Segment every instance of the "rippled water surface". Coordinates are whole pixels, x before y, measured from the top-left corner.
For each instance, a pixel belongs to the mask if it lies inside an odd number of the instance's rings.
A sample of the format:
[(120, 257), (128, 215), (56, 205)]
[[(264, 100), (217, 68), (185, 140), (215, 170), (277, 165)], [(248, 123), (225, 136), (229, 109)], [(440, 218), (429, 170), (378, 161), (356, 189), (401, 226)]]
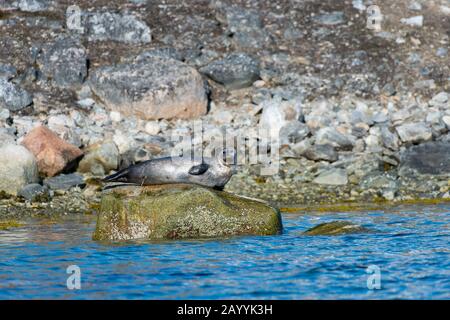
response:
[[(155, 242), (132, 242), (117, 244), (93, 242), (90, 237), (95, 226), (94, 219), (66, 219), (56, 224), (50, 224), (40, 220), (31, 221), (23, 227), (9, 231), (0, 231), (0, 299), (27, 298), (74, 299), (153, 299), (157, 298), (178, 299), (264, 299), (268, 298), (279, 299), (381, 299), (385, 298), (450, 299), (450, 205), (446, 205), (403, 207), (373, 212), (329, 213), (314, 214), (307, 212), (283, 215), (284, 231), (282, 235), (259, 237), (239, 237), (216, 240)], [(302, 236), (302, 231), (317, 224), (333, 220), (346, 220), (376, 229), (377, 233), (340, 236)], [(78, 265), (81, 271), (81, 290), (68, 290), (66, 286), (68, 265)], [(370, 264), (379, 267), (381, 274), (381, 290), (367, 289), (367, 268)]]

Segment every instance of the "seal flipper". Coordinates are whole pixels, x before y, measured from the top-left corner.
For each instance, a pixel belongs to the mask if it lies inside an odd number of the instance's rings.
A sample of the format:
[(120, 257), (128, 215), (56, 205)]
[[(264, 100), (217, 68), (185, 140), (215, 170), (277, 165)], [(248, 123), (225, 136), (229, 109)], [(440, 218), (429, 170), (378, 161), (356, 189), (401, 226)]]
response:
[(205, 173), (209, 168), (209, 165), (205, 163), (200, 163), (202, 164), (196, 165), (194, 166), (189, 169), (188, 173), (192, 175), (201, 175)]
[(106, 177), (101, 181), (105, 182), (130, 182), (128, 174), (129, 174), (129, 168), (126, 168)]

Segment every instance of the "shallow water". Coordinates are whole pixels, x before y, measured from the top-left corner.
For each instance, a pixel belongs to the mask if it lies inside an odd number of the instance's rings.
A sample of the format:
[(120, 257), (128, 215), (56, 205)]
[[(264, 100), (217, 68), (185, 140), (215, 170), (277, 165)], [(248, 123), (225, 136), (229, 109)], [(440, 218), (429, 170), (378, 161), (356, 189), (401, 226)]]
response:
[[(117, 244), (93, 242), (91, 236), (96, 221), (86, 218), (66, 219), (57, 224), (48, 224), (38, 220), (30, 222), (23, 227), (9, 231), (0, 231), (0, 299), (26, 298), (71, 299), (237, 299), (392, 299), (450, 299), (450, 204), (443, 205), (401, 207), (373, 212), (331, 213), (304, 213), (283, 215), (284, 231), (282, 235), (258, 237), (240, 237), (195, 241), (135, 242)], [(347, 220), (377, 230), (375, 234), (360, 234), (340, 236), (302, 236), (301, 232), (317, 224), (334, 220)], [(68, 265), (78, 265), (81, 271), (81, 290), (68, 290), (66, 284)], [(366, 270), (371, 264), (379, 267), (381, 289), (368, 290), (367, 281), (370, 275)]]

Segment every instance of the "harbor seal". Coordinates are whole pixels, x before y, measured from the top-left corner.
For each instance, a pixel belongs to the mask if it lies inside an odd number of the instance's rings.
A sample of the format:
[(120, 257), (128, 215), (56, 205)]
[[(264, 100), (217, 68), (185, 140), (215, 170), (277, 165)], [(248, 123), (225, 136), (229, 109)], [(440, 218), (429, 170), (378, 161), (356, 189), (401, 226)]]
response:
[(130, 166), (104, 178), (103, 182), (119, 182), (127, 184), (145, 185), (175, 184), (180, 183), (195, 184), (218, 189), (222, 189), (230, 179), (233, 173), (231, 166), (226, 163), (223, 158), (224, 153), (213, 158), (198, 158), (193, 160), (180, 157), (167, 157), (149, 160)]

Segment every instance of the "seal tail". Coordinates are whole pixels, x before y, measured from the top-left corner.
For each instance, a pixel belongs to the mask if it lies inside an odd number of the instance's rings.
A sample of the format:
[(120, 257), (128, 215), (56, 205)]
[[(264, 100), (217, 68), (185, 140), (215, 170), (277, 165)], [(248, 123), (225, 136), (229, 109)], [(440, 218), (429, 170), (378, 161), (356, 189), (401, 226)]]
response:
[(125, 169), (120, 170), (117, 172), (102, 179), (102, 182), (130, 182), (129, 179), (129, 172), (130, 172), (129, 168), (125, 168)]

